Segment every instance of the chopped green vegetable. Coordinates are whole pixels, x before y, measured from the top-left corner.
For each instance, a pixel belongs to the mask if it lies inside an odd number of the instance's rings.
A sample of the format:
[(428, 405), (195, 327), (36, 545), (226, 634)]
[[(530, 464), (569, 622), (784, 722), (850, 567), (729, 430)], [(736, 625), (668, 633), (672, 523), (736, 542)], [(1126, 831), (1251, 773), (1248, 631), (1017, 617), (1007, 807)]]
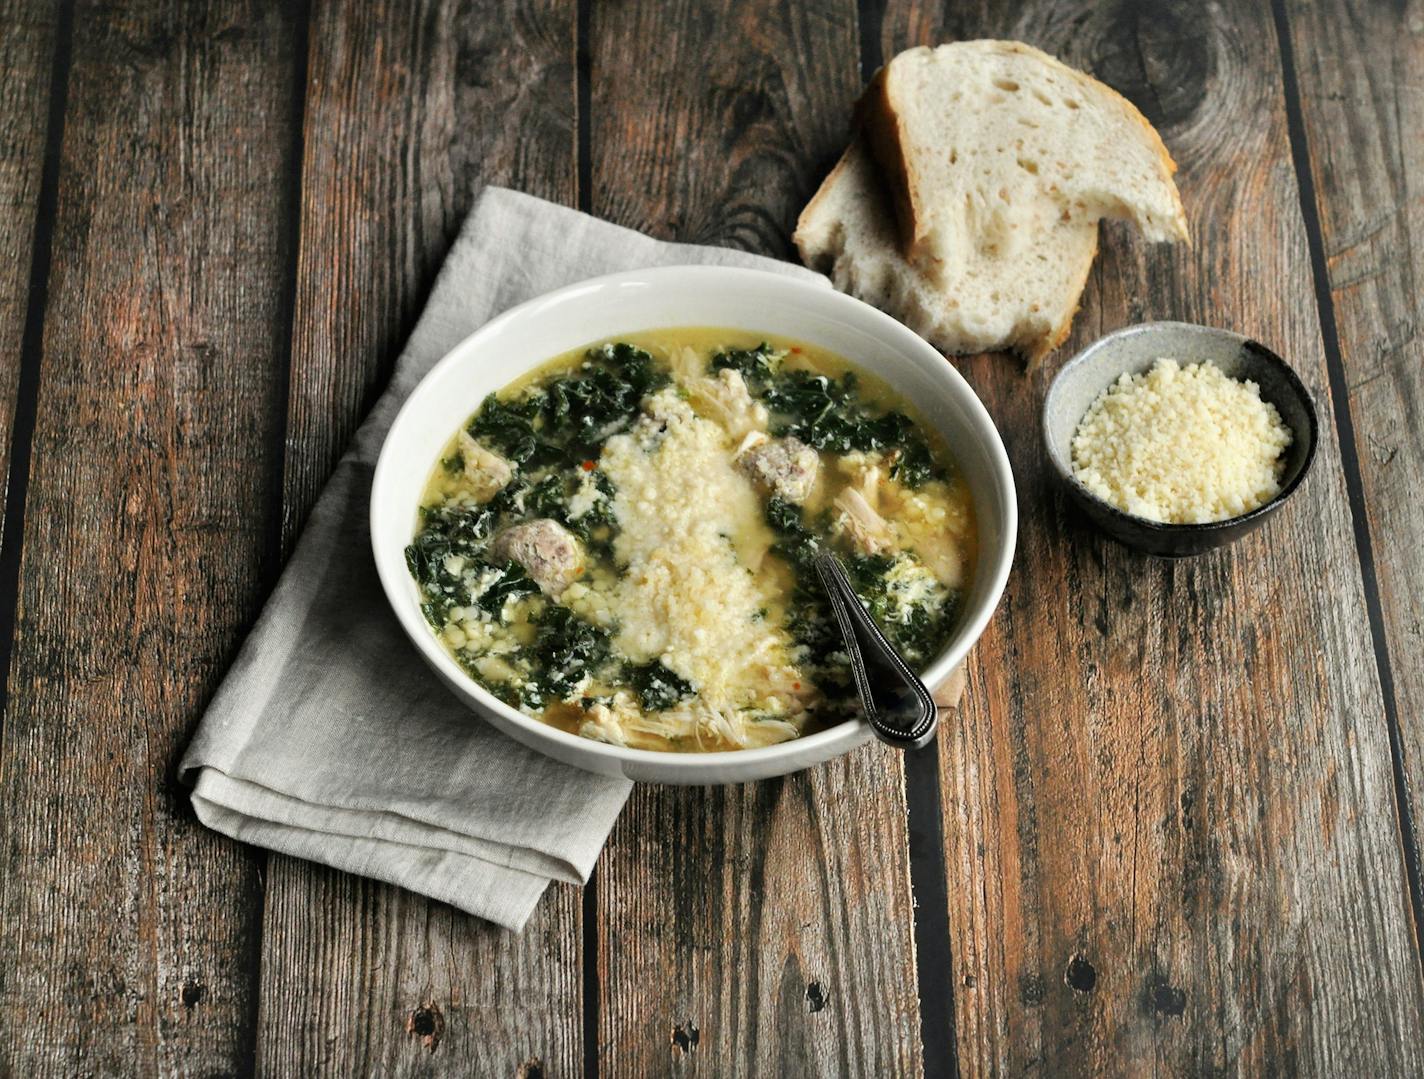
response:
[(899, 455), (891, 466), (891, 475), (911, 489), (919, 488), (929, 480), (942, 477), (942, 472), (933, 459), (928, 443), (916, 432), (911, 436), (907, 436), (901, 443)]
[(538, 586), (518, 563), (510, 561), (501, 566), (492, 566), (486, 563), (480, 563), (481, 572), (494, 569), (501, 575), (483, 587), (476, 600), (480, 607), (496, 617), (501, 614), (508, 599), (540, 593)]
[(542, 672), (536, 686), (544, 698), (564, 699), (573, 693), (585, 676), (593, 674), (608, 656), (610, 645), (608, 635), (580, 618), (567, 608), (551, 604), (537, 622), (537, 637), (533, 647), (535, 671)]
[(839, 381), (806, 371), (789, 371), (767, 388), (764, 399), (768, 407), (782, 418), (780, 434), (790, 434), (819, 449), (842, 453), (857, 450), (866, 451), (884, 449), (902, 432), (901, 424), (908, 424), (902, 414), (892, 412), (878, 418), (869, 417), (855, 401), (855, 378), (848, 374)]
[(650, 711), (662, 711), (694, 694), (694, 686), (668, 668), (659, 659), (649, 663), (629, 668), (627, 672), (628, 681), (639, 697), (644, 709)]
[(585, 361), (577, 371), (554, 379), (538, 391), (512, 401), (501, 400), (496, 394), (488, 396), (468, 427), (470, 434), (496, 450), (513, 463), (530, 468), (576, 457), (595, 457), (605, 439), (629, 426), (637, 416), (639, 401), (668, 378), (655, 368), (651, 354), (627, 343), (615, 343), (588, 350)]
[[(884, 555), (856, 555), (846, 560), (847, 575), (863, 605), (891, 641), (912, 666), (929, 661), (936, 646), (942, 642), (952, 620), (954, 606), (940, 590), (909, 603), (896, 594), (896, 588), (892, 581), (892, 572), (896, 567), (897, 559)], [(899, 559), (914, 559), (902, 554)]]
[(524, 515), (531, 518), (551, 518), (564, 522), (567, 513), (568, 481), (564, 475), (554, 473), (525, 489), (523, 499)]
[(570, 517), (564, 523), (583, 540), (588, 548), (601, 557), (611, 560), (613, 556), (613, 542), (618, 526), (612, 503), (617, 489), (604, 473), (595, 471), (593, 482), (602, 495), (583, 513), (576, 517)]
[[(913, 666), (929, 659), (952, 625), (954, 605), (937, 594), (909, 604), (896, 594), (890, 577), (900, 556), (851, 554), (843, 559), (852, 588), (885, 634)], [(775, 496), (767, 501), (766, 518), (777, 537), (771, 551), (787, 560), (796, 571), (796, 581), (787, 628), (812, 658), (838, 652), (844, 646), (813, 563), (821, 545), (814, 532), (806, 525), (800, 508)], [(847, 672), (822, 669), (816, 680), (845, 677)]]
[(767, 522), (777, 537), (772, 548), (773, 552), (784, 558), (800, 571), (814, 573), (812, 562), (820, 549), (820, 542), (812, 531), (806, 526), (801, 507), (779, 496), (773, 495), (766, 503), (765, 511)]
[(847, 576), (857, 594), (864, 598), (883, 588), (883, 580), (894, 564), (894, 558), (883, 555), (855, 555), (844, 560)]
[(535, 426), (540, 414), (541, 398), (537, 395), (511, 402), (502, 401), (494, 393), (486, 397), (479, 410), (468, 426), (469, 433), (483, 444), (491, 448), (515, 465), (526, 465), (543, 456), (541, 442)]
[(550, 473), (533, 483), (517, 480), (498, 493), (487, 505), (503, 522), (506, 515), (511, 521), (538, 518), (553, 519), (583, 540), (589, 550), (600, 557), (611, 557), (612, 543), (618, 527), (611, 503), (617, 489), (604, 473), (592, 471), (591, 480), (602, 496), (581, 514), (574, 517), (568, 503), (591, 474), (581, 461), (575, 465)]
[(777, 538), (770, 549), (789, 563), (795, 571), (795, 582), (788, 606), (787, 630), (803, 652), (802, 662), (812, 674), (818, 686), (830, 697), (849, 686), (849, 670), (846, 662), (834, 662), (831, 658), (839, 653), (843, 659), (844, 643), (813, 561), (821, 548), (821, 542), (806, 524), (800, 507), (774, 495), (767, 503), (766, 518)]
[(904, 413), (893, 410), (874, 415), (858, 401), (856, 376), (848, 372), (839, 380), (804, 370), (792, 370), (761, 378), (756, 385), (763, 401), (777, 418), (775, 434), (793, 436), (817, 449), (839, 453), (858, 451), (897, 451), (891, 472), (907, 486), (917, 487), (938, 474), (929, 445), (914, 423)]
[(711, 365), (713, 370), (730, 369), (738, 371), (746, 384), (753, 392), (761, 392), (780, 369), (780, 353), (764, 342), (752, 349), (731, 349), (715, 354)]
[(469, 604), (470, 594), (464, 583), (463, 565), (475, 559), (493, 531), (495, 515), (484, 507), (425, 507), (421, 512), (422, 528), (405, 550), (407, 566), (426, 596), (421, 610), (436, 629), (442, 626), (450, 608)]

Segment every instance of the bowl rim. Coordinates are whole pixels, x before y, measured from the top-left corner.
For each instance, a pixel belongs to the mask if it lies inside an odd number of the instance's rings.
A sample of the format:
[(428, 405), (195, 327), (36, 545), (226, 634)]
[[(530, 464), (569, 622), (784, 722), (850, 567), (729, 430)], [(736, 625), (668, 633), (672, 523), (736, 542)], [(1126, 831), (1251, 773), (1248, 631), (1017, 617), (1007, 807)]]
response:
[[(1271, 514), (1299, 489), (1313, 465), (1318, 445), (1319, 421), (1313, 398), (1292, 366), (1280, 355), (1254, 338), (1227, 329), (1182, 321), (1159, 320), (1122, 327), (1098, 338), (1070, 358), (1054, 376), (1045, 395), (1041, 418), (1041, 430), (1046, 451), (1055, 470), (1077, 495), (1112, 517), (1148, 532), (1166, 537), (1200, 535), (1230, 530)], [(1158, 332), (1170, 329), (1226, 338), (1262, 356), (1281, 371), (1287, 384), (1303, 405), (1307, 422), (1305, 457), (1296, 473), (1280, 491), (1265, 503), (1245, 513), (1216, 521), (1202, 522), (1160, 522), (1133, 514), (1103, 499), (1078, 480), (1069, 463), (1063, 460), (1050, 431), (1051, 402), (1070, 370), (1083, 364), (1101, 346), (1117, 338)], [(1292, 434), (1299, 438), (1301, 433), (1292, 428)]]
[[(690, 278), (701, 278), (700, 287), (715, 288), (719, 280), (744, 279), (800, 294), (810, 302), (838, 307), (862, 321), (859, 328), (899, 351), (917, 352), (938, 362), (945, 391), (962, 408), (989, 461), (991, 479), (1003, 508), (1000, 529), (1003, 539), (991, 558), (981, 548), (975, 569), (976, 578), (987, 573), (989, 584), (980, 604), (959, 626), (961, 645), (935, 657), (934, 666), (952, 654), (949, 670), (964, 659), (998, 608), (1016, 550), (1018, 525), (1016, 485), (1003, 441), (982, 401), (956, 368), (921, 337), (885, 313), (820, 281), (761, 269), (703, 264), (681, 264), (618, 272), (580, 280), (529, 299), (491, 318), (450, 348), (412, 387), (383, 436), (372, 479), (367, 523), (378, 577), (393, 614), (424, 660), (441, 676), (456, 675), (460, 688), (469, 691), (482, 706), (533, 737), (579, 754), (622, 764), (653, 765), (665, 773), (688, 777), (736, 764), (744, 771), (788, 758), (810, 757), (830, 746), (832, 756), (848, 751), (873, 736), (867, 723), (854, 717), (820, 731), (768, 746), (747, 749), (686, 753), (618, 746), (562, 731), (505, 704), (460, 668), (439, 643), (416, 608), (398, 598), (405, 579), (404, 558), (383, 548), (381, 538), (382, 502), (374, 496), (396, 466), (389, 453), (396, 432), (418, 417), (423, 389), (448, 370), (463, 363), (481, 343), (534, 312), (546, 312), (550, 306), (638, 281), (655, 288), (676, 287)], [(695, 319), (664, 328), (698, 324)]]

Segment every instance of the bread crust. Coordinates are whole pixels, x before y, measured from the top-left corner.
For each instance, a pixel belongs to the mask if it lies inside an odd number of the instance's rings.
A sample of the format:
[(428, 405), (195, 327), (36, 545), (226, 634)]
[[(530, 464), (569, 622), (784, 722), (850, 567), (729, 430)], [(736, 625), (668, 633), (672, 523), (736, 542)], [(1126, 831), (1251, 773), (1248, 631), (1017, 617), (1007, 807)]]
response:
[(810, 233), (815, 226), (814, 219), (822, 210), (822, 204), (839, 180), (841, 174), (848, 165), (854, 145), (853, 141), (841, 155), (798, 217), (792, 239), (804, 263), (814, 269), (820, 269), (812, 263), (818, 260), (807, 251), (811, 242)]
[(916, 204), (914, 195), (919, 186), (911, 182), (903, 124), (889, 97), (889, 63), (879, 69), (863, 93), (855, 109), (855, 120), (858, 130), (865, 136), (871, 150), (871, 157), (880, 172), (884, 190), (889, 194), (900, 240), (901, 251), (908, 259), (914, 255), (920, 237), (916, 225), (926, 216)]
[(1076, 278), (1073, 303), (1058, 326), (1054, 327), (1047, 336), (1027, 348), (1019, 349), (1029, 371), (1034, 370), (1046, 356), (1062, 345), (1071, 332), (1072, 324), (1081, 306), (1081, 297), (1086, 285), (1086, 281), (1099, 250), (1099, 236), (1095, 234), (1092, 247), (1082, 264)]

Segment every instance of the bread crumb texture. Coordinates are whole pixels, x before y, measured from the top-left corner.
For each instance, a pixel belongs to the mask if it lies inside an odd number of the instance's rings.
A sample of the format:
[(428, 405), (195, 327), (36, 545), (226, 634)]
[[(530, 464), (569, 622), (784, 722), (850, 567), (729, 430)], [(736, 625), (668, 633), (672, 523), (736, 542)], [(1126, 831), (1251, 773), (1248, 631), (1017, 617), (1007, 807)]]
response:
[(1293, 437), (1274, 405), (1262, 400), (1256, 383), (1231, 379), (1211, 362), (1183, 365), (1163, 357), (1145, 374), (1124, 374), (1094, 401), (1076, 430), (1071, 447), (1074, 476), (1097, 497), (1134, 516), (1165, 523), (1204, 523), (1236, 517), (1259, 507), (1279, 494), (1285, 452)]
[(948, 354), (1013, 349), (1035, 364), (1066, 338), (1097, 249), (1100, 218), (1128, 219), (1153, 241), (1187, 239), (1186, 218), (1172, 176), (1175, 166), (1159, 136), (1136, 108), (1106, 85), (1023, 43), (989, 40), (910, 49), (893, 58), (875, 79), (858, 107), (860, 132), (799, 218), (794, 240), (806, 265), (828, 274), (837, 287), (890, 313)]

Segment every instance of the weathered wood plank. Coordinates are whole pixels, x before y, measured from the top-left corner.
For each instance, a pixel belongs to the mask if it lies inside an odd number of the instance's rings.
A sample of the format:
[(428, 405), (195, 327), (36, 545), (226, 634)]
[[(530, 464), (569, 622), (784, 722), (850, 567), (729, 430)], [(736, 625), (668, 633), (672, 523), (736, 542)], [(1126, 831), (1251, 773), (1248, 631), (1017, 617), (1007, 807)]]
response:
[[(294, 325), (285, 486), (285, 538), (289, 545), (351, 433), (381, 389), (473, 196), (486, 183), (502, 183), (570, 204), (575, 196), (574, 61), (575, 9), (570, 0), (524, 4), (397, 3), (322, 5), (312, 19), (302, 178), (301, 247)], [(275, 855), (269, 861), (261, 982), (260, 1062), (271, 1074), (574, 1075), (581, 1069), (581, 915), (578, 889), (556, 885), (518, 938), (418, 895)]]
[(475, 196), (486, 184), (501, 184), (572, 205), (576, 195), (574, 58), (575, 10), (573, 0), (539, 0), (535, 3), (428, 0), (417, 3), (321, 5), (313, 17), (302, 183), (302, 238), (297, 290), (285, 476), (284, 535), (293, 540), (338, 457), (383, 388), (449, 245)]
[(273, 379), (285, 346), (277, 332), (289, 253), (284, 208), (291, 153), (292, 27), (279, 8), (257, 10), (230, 3), (162, 3), (131, 10), (87, 4), (76, 14), (29, 485), (9, 708), (0, 745), (2, 888), (0, 895), (0, 1070), (17, 1074), (231, 1074), (249, 1067), (254, 1026), (259, 865), (251, 853), (197, 825), (170, 772), (198, 713), (259, 604), (264, 553), (277, 509), (266, 488), (278, 435)]
[(581, 1067), (580, 891), (565, 884), (552, 886), (521, 936), (514, 936), (446, 906), (399, 889), (275, 855), (269, 859), (268, 902), (264, 919), (259, 1069), (269, 1075), (457, 1076), (508, 1075), (528, 1079), (579, 1074)]
[(1424, 789), (1424, 601), (1418, 582), (1424, 578), (1424, 505), (1417, 496), (1424, 479), (1424, 170), (1424, 6), (1415, 2), (1389, 6), (1342, 0), (1326, 5), (1286, 4), (1322, 242), (1362, 486), (1400, 738), (1408, 805), (1415, 827), (1413, 858), (1417, 866), (1420, 799)]
[(48, 124), (52, 70), (55, 59), (57, 12), (52, 4), (25, 0), (8, 0), (0, 6), (0, 70), (6, 73), (0, 84), (0, 476), (9, 480), (12, 425), (20, 374), (22, 343), (28, 315), (36, 220)]
[[(690, 1072), (712, 1075), (907, 1074), (921, 1069), (902, 767), (897, 755), (869, 746), (851, 757), (784, 781), (698, 790), (646, 787), (636, 789), (600, 863), (597, 880), (601, 1074), (634, 1076)], [(859, 86), (856, 12), (851, 3), (810, 7), (685, 3), (593, 6), (590, 35), (592, 212), (663, 237), (786, 254), (795, 215), (844, 141), (850, 104)]]
[(1291, 359), (1318, 399), (1324, 423), (1315, 474), (1294, 505), (1268, 527), (1227, 551), (1179, 564), (1144, 559), (1096, 535), (1052, 487), (1038, 433), (1038, 411), (1055, 363), (1031, 380), (1000, 356), (961, 363), (1004, 433), (1021, 493), (1020, 551), (1002, 612), (975, 652), (961, 723), (941, 736), (959, 1054), (965, 1073), (1008, 1071), (1417, 1073), (1424, 1064), (1424, 1011), (1391, 799), (1390, 759), (1324, 366), (1269, 9), (1253, 5), (1040, 3), (959, 5), (952, 16), (895, 3), (883, 26), (886, 55), (911, 43), (983, 36), (1019, 38), (1044, 47), (1124, 90), (1159, 126), (1181, 167), (1179, 181), (1197, 239), (1193, 249), (1147, 249), (1120, 227), (1109, 227), (1067, 355), (1103, 331), (1144, 318), (1178, 318), (1233, 327), (1257, 335)]

